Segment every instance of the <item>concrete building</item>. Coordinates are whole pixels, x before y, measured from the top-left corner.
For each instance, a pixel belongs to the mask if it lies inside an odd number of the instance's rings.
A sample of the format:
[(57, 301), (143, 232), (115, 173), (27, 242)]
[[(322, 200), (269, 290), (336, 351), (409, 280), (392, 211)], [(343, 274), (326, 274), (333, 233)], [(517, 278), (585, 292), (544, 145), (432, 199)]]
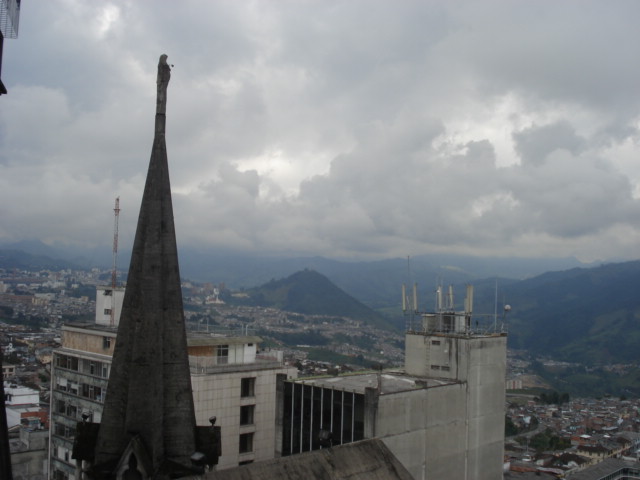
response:
[(3, 378), (8, 380), (15, 376), (16, 372), (16, 366), (12, 364), (7, 363), (3, 363), (2, 368), (2, 372)]
[(40, 404), (39, 391), (26, 387), (18, 386), (15, 384), (4, 382), (4, 391), (6, 412), (6, 416), (8, 428), (11, 428), (21, 424), (22, 413), (39, 412), (41, 409)]
[(17, 436), (10, 438), (11, 459), (13, 476), (14, 480), (45, 480), (49, 478), (48, 473), (48, 461), (47, 463), (49, 433), (45, 425), (38, 420), (32, 418), (23, 423), (18, 429)]
[(484, 326), (471, 329), (471, 310), (466, 308), (464, 313), (441, 309), (435, 314), (424, 314), (421, 327), (406, 333), (406, 360), (404, 371), (358, 374), (346, 376), (289, 380), (280, 377), (278, 388), (282, 455), (290, 455), (371, 438), (379, 438), (415, 478), (448, 478), (482, 480), (501, 478), (503, 465), (505, 377), (506, 371), (506, 334)]
[[(282, 351), (258, 351), (261, 338), (254, 336), (236, 336), (228, 332), (224, 334), (190, 334), (187, 339), (187, 345), (196, 421), (201, 424), (213, 416), (217, 417), (216, 425), (221, 426), (221, 453), (217, 469), (224, 469), (255, 461), (271, 459), (275, 456), (276, 377), (281, 374), (288, 378), (296, 378), (297, 369), (283, 365)], [(76, 425), (84, 416), (90, 421), (99, 423), (102, 418), (103, 405), (111, 367), (112, 356), (116, 343), (116, 328), (95, 324), (67, 325), (62, 327), (62, 347), (55, 351), (52, 372), (51, 421), (51, 441), (50, 458), (52, 479), (63, 480), (76, 478), (76, 468), (72, 453)]]
[(114, 326), (118, 323), (121, 313), (125, 290), (125, 287), (98, 286), (96, 290), (96, 302), (95, 323), (101, 325)]
[(20, 8), (21, 0), (0, 0), (0, 95), (7, 94), (7, 90), (1, 78), (3, 50), (4, 39), (9, 38), (17, 38), (19, 26)]
[(640, 478), (640, 463), (632, 460), (614, 459), (607, 459), (595, 465), (587, 468), (581, 471), (567, 476), (568, 479), (575, 480), (627, 480)]
[(61, 480), (74, 479), (76, 475), (76, 466), (72, 456), (73, 444), (76, 434), (76, 424), (83, 419), (83, 414), (91, 422), (100, 422), (116, 338), (116, 329), (105, 326), (67, 326), (62, 327), (62, 347), (54, 351), (51, 374), (51, 398), (50, 447), (49, 456), (51, 476), (52, 480)]
[(221, 454), (218, 460), (217, 470), (274, 458), (276, 451), (276, 378), (281, 375), (287, 378), (297, 378), (297, 369), (283, 364), (282, 351), (267, 351), (258, 353), (259, 337), (235, 336), (215, 336), (201, 334), (196, 336), (189, 335), (187, 339), (196, 417), (197, 422), (203, 423), (212, 416), (217, 416), (217, 425), (221, 426)]

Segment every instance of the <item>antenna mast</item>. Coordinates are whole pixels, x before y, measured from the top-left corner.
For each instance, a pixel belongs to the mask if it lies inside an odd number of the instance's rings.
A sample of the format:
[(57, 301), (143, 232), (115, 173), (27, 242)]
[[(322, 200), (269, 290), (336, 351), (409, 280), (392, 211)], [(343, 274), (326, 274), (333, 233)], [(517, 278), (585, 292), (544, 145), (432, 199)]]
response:
[(117, 261), (118, 239), (118, 226), (120, 209), (119, 206), (119, 197), (117, 197), (115, 201), (114, 216), (114, 227), (113, 250), (113, 254), (111, 278), (111, 286), (112, 290), (111, 299), (110, 326), (114, 326), (115, 320), (115, 309), (116, 303), (115, 298), (116, 294), (115, 290), (117, 282)]

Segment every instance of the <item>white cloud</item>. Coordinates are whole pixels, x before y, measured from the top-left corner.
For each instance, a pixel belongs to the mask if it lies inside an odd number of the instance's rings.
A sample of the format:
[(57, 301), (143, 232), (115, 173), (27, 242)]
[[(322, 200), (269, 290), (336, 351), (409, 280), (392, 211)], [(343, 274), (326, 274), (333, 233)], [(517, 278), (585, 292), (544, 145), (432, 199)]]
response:
[(81, 244), (110, 244), (113, 198), (121, 195), (123, 236), (132, 236), (152, 142), (156, 61), (165, 52), (174, 66), (168, 97), (167, 140), (179, 241), (185, 244), (281, 253), (380, 257), (440, 251), (506, 255), (577, 255), (587, 259), (640, 257), (638, 211), (640, 193), (638, 68), (630, 48), (640, 42), (640, 32), (633, 23), (640, 9), (636, 2), (621, 2), (613, 9), (598, 2), (446, 2), (326, 1), (290, 2), (167, 2), (52, 0), (43, 4), (23, 4), (20, 38), (5, 42), (3, 80), (10, 93), (0, 99), (0, 202), (2, 214), (0, 241), (32, 238)]

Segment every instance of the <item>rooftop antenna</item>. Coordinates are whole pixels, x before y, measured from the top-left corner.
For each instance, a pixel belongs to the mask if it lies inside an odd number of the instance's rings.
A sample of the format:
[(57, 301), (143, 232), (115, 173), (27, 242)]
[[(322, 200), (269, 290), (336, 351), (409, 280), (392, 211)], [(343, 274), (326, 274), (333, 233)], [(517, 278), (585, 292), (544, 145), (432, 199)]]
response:
[(447, 308), (448, 310), (453, 312), (455, 308), (453, 285), (450, 284), (448, 288), (447, 301)]
[(436, 291), (436, 310), (438, 313), (442, 312), (443, 308), (442, 289), (442, 285), (438, 284)]
[(115, 290), (117, 283), (117, 261), (118, 239), (118, 226), (120, 209), (119, 206), (119, 197), (117, 197), (115, 201), (114, 214), (114, 227), (113, 250), (112, 268), (111, 277), (111, 286), (112, 290), (111, 297), (110, 326), (114, 326), (115, 320), (115, 308), (116, 304), (115, 299)]
[(467, 284), (466, 289), (466, 295), (464, 303), (464, 307), (465, 313), (464, 311), (465, 321), (465, 328), (470, 332), (471, 326), (471, 319), (473, 311), (473, 304), (474, 288), (472, 284)]
[[(418, 283), (414, 282), (412, 290), (412, 295), (411, 302), (409, 302), (409, 298), (406, 291), (406, 284), (403, 283), (402, 288), (402, 310), (405, 315), (409, 309), (409, 321), (406, 327), (407, 331), (413, 331), (413, 320), (414, 316), (418, 311), (417, 284)], [(407, 256), (407, 271), (408, 279), (411, 280), (410, 260), (410, 256)]]
[(498, 296), (498, 280), (496, 276), (495, 285), (495, 291), (494, 312), (494, 334), (497, 330), (497, 316)]

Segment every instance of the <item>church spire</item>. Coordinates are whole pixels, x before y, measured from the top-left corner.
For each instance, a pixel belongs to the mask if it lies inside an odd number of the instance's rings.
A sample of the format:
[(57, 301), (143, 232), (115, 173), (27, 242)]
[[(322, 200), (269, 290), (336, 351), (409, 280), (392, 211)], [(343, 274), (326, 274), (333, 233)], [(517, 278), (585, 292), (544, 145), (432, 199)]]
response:
[(165, 138), (167, 89), (171, 70), (166, 55), (162, 55), (158, 64), (157, 97), (154, 140), (139, 217), (102, 419), (96, 445), (94, 467), (96, 471), (112, 471), (116, 464), (125, 469), (135, 465), (136, 470), (154, 479), (170, 473), (172, 468), (189, 467), (191, 457), (196, 450), (195, 417), (191, 385), (178, 260)]

